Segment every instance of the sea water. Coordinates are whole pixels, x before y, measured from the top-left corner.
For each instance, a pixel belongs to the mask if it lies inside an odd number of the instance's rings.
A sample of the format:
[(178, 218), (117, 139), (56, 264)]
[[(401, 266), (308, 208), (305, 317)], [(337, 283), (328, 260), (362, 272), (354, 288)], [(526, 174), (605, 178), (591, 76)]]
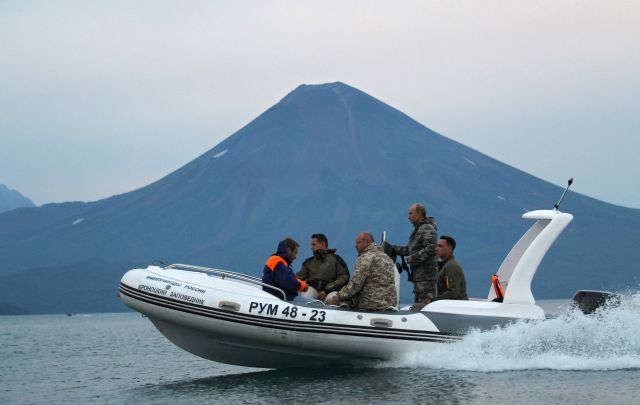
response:
[(201, 359), (177, 348), (161, 335), (148, 320), (135, 313), (82, 315), (0, 316), (0, 403), (307, 403), (465, 403), (544, 404), (565, 403), (640, 404), (640, 297), (629, 295), (619, 307), (606, 309), (588, 317), (576, 311), (565, 311), (566, 302), (543, 302), (545, 310), (564, 313), (557, 318), (541, 322), (516, 324), (505, 328), (472, 333), (459, 342), (438, 346), (432, 350), (365, 367), (332, 367), (290, 370), (265, 370), (225, 365)]

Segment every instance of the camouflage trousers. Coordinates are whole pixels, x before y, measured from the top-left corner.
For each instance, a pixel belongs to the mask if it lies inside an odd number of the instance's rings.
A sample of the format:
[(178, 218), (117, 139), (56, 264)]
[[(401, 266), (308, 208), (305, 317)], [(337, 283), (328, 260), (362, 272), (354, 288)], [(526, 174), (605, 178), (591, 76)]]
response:
[(434, 298), (437, 294), (437, 289), (436, 280), (435, 279), (431, 280), (427, 280), (419, 281), (414, 282), (414, 286), (413, 290), (415, 298), (416, 303), (424, 302), (428, 299)]
[(436, 271), (437, 270), (423, 267), (413, 268), (413, 292), (416, 302), (424, 302), (428, 299), (430, 299), (438, 295), (436, 280)]

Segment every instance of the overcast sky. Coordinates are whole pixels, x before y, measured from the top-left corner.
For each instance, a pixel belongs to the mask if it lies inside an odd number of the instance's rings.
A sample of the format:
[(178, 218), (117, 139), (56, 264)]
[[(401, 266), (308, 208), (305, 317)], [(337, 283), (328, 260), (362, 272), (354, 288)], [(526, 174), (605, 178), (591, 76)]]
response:
[(358, 88), (399, 109), (435, 131), (552, 183), (564, 185), (568, 177), (575, 177), (574, 190), (619, 205), (640, 208), (640, 136), (640, 2), (634, 1), (291, 1), (44, 1), (4, 0), (0, 2), (0, 183), (19, 191), (39, 204), (74, 200), (91, 201), (130, 191), (156, 180), (182, 166), (235, 132), (299, 85), (341, 81)]

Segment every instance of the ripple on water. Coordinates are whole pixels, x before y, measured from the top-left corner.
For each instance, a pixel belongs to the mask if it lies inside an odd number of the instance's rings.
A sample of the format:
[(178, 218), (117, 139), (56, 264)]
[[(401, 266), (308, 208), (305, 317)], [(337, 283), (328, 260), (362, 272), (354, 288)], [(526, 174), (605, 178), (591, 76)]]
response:
[(510, 403), (525, 403), (542, 398), (551, 403), (568, 402), (634, 403), (640, 392), (640, 313), (637, 306), (630, 305), (588, 318), (576, 313), (541, 324), (522, 324), (504, 329), (474, 334), (460, 342), (371, 367), (335, 367), (295, 370), (261, 370), (223, 365), (198, 358), (175, 347), (160, 334), (148, 320), (133, 313), (68, 317), (63, 315), (0, 317), (3, 340), (12, 343), (0, 345), (0, 379), (2, 383), (0, 403), (173, 402), (178, 397), (182, 403), (217, 402), (277, 403), (282, 402), (353, 402), (449, 402), (503, 401), (505, 386), (510, 388)]

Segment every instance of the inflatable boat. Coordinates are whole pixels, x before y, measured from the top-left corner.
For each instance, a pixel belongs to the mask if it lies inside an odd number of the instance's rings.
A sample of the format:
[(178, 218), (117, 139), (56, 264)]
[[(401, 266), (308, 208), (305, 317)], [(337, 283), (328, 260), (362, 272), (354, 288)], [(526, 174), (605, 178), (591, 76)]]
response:
[[(546, 314), (536, 303), (531, 290), (531, 283), (541, 261), (552, 244), (574, 217), (555, 209), (527, 212), (522, 218), (536, 221), (509, 252), (493, 279), (501, 284), (501, 290), (489, 284), (488, 296), (483, 299), (434, 301), (417, 312), (407, 307), (372, 312), (327, 305), (318, 301), (302, 304), (285, 301), (284, 292), (281, 299), (262, 290), (263, 284), (260, 279), (231, 271), (179, 264), (164, 267), (156, 266), (130, 270), (122, 278), (118, 294), (125, 304), (148, 317), (162, 334), (182, 349), (209, 360), (235, 365), (270, 368), (322, 365), (331, 363), (389, 359), (408, 352), (427, 350), (432, 346), (458, 341), (471, 330), (484, 330), (520, 321), (543, 320)], [(579, 292), (580, 300), (595, 309), (607, 293)]]

